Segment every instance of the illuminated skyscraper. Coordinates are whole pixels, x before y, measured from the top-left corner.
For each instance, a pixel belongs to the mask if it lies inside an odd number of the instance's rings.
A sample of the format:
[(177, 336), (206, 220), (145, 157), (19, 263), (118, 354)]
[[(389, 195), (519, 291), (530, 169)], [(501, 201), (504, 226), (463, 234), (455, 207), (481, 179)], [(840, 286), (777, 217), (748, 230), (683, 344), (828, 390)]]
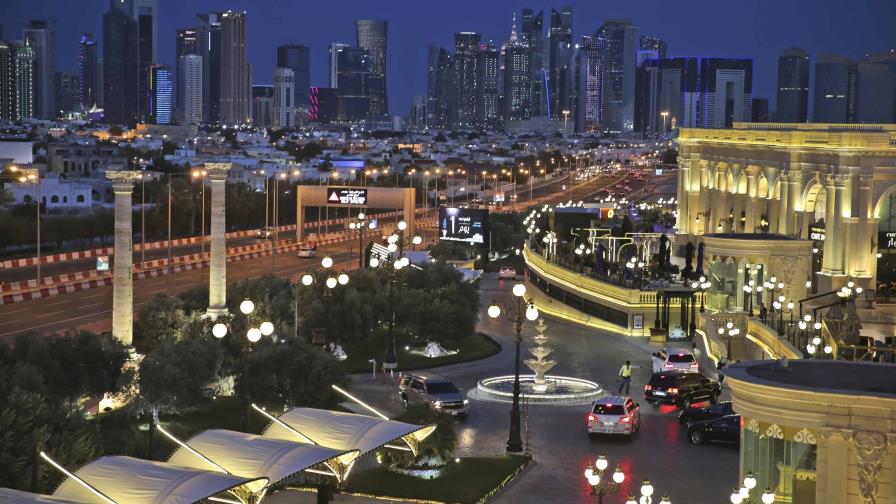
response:
[(702, 107), (702, 126), (708, 128), (731, 128), (734, 122), (749, 122), (752, 117), (752, 60), (748, 59), (720, 58), (703, 58), (701, 61), (700, 80)]
[(79, 70), (80, 103), (88, 109), (94, 105), (99, 103), (99, 94), (100, 90), (99, 81), (100, 78), (98, 56), (98, 48), (91, 33), (85, 33), (82, 37), (79, 44), (79, 60), (78, 58)]
[(178, 83), (177, 90), (178, 116), (181, 124), (200, 124), (203, 119), (202, 109), (203, 105), (203, 72), (202, 57), (196, 54), (185, 54), (179, 57), (177, 77)]
[(666, 58), (667, 54), (667, 43), (658, 37), (645, 35), (641, 35), (639, 40), (640, 42), (640, 50), (649, 50), (656, 51), (657, 55), (657, 58), (662, 59)]
[(338, 81), (338, 54), (340, 49), (351, 46), (347, 43), (335, 42), (330, 44), (328, 49), (329, 73), (329, 86), (334, 89), (337, 87)]
[(35, 118), (35, 91), (34, 83), (35, 75), (36, 57), (35, 53), (31, 47), (28, 39), (26, 39), (23, 46), (16, 49), (16, 118), (20, 120)]
[(776, 122), (794, 123), (807, 121), (808, 115), (809, 78), (810, 62), (809, 54), (805, 50), (797, 48), (789, 48), (778, 58), (778, 76), (777, 89)]
[(498, 64), (498, 52), (494, 43), (490, 41), (486, 44), (481, 45), (479, 49), (477, 70), (479, 75), (477, 80), (479, 88), (477, 92), (478, 103), (477, 108), (477, 122), (480, 128), (495, 128), (498, 124), (498, 93), (497, 86)]
[(598, 94), (600, 102), (599, 125), (602, 129), (609, 131), (627, 132), (633, 130), (635, 109), (634, 105), (636, 69), (637, 28), (627, 20), (607, 20), (597, 31), (594, 38), (598, 46), (600, 74)]
[(338, 121), (356, 122), (368, 119), (371, 108), (370, 102), (369, 87), (371, 78), (370, 61), (367, 49), (355, 47), (339, 48), (337, 61), (338, 67), (337, 81), (338, 103)]
[(17, 119), (16, 112), (16, 49), (12, 45), (0, 40), (0, 119), (12, 121)]
[(203, 70), (203, 114), (205, 122), (214, 123), (220, 121), (221, 69), (221, 30), (220, 13), (213, 12), (205, 14), (201, 14), (197, 16), (202, 22), (198, 30), (198, 52), (202, 56)]
[(552, 9), (551, 14), (548, 75), (549, 81), (548, 105), (550, 116), (554, 119), (563, 119), (563, 110), (569, 110), (571, 82), (571, 70), (573, 49), (572, 42), (572, 10), (570, 6), (565, 6), (559, 11)]
[(274, 122), (273, 126), (278, 129), (295, 127), (296, 118), (294, 71), (289, 68), (276, 68), (274, 74), (274, 109), (273, 114)]
[(470, 129), (475, 127), (477, 118), (478, 92), (481, 88), (478, 83), (479, 73), (477, 68), (481, 34), (473, 32), (462, 32), (454, 34), (455, 46), (455, 57), (454, 62), (457, 99), (457, 110), (455, 127), (459, 129)]
[(531, 113), (531, 89), (530, 50), (526, 42), (520, 40), (517, 36), (515, 14), (510, 37), (503, 49), (504, 57), (504, 73), (503, 77), (504, 95), (503, 113), (505, 121), (530, 119)]
[(53, 119), (57, 116), (55, 104), (55, 76), (56, 72), (55, 59), (55, 31), (46, 21), (38, 20), (33, 20), (23, 29), (23, 39), (27, 42), (34, 55), (33, 95), (34, 105), (32, 117), (47, 119)]
[(221, 32), (220, 79), (220, 89), (219, 104), (220, 122), (227, 124), (245, 124), (251, 122), (250, 99), (249, 99), (251, 83), (250, 74), (250, 67), (247, 54), (247, 35), (246, 12), (227, 11), (220, 14)]
[(369, 113), (369, 117), (375, 117), (388, 113), (387, 82), (387, 31), (388, 25), (387, 21), (365, 20), (356, 20), (357, 47), (367, 50), (369, 61)]
[[(545, 59), (544, 34), (544, 15), (542, 11), (536, 14), (530, 9), (523, 9), (521, 13), (519, 37), (529, 47), (529, 67), (531, 75), (529, 80), (531, 88), (530, 93), (530, 115), (537, 116), (546, 114), (546, 102), (548, 89), (545, 71), (548, 63)], [(548, 60), (551, 55), (547, 54)]]
[(310, 50), (308, 46), (297, 44), (287, 44), (277, 47), (277, 68), (288, 68), (292, 70), (294, 75), (293, 82), (293, 91), (294, 93), (293, 106), (302, 121), (307, 116), (307, 112), (309, 100), (310, 82)]
[(171, 124), (173, 117), (174, 98), (173, 93), (174, 92), (171, 71), (167, 65), (158, 64), (150, 66), (148, 79), (150, 118), (152, 122), (156, 124)]

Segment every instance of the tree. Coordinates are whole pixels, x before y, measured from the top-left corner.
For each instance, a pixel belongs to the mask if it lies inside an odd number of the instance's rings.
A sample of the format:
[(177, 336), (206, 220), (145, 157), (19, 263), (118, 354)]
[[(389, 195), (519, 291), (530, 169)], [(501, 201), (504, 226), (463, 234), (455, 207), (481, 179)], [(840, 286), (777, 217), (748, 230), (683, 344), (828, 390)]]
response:
[(451, 460), (457, 441), (457, 434), (455, 428), (455, 421), (449, 415), (435, 412), (427, 404), (415, 404), (408, 407), (396, 420), (417, 425), (436, 425), (436, 430), (420, 443), (416, 458), (410, 451), (384, 450), (380, 452), (384, 461), (391, 466), (406, 468), (416, 466), (440, 466)]
[(147, 354), (153, 352), (164, 340), (176, 338), (176, 334), (186, 321), (186, 317), (181, 299), (177, 297), (171, 297), (164, 294), (157, 294), (142, 306), (134, 323), (134, 335), (133, 342), (136, 349), (141, 353)]
[(248, 386), (252, 400), (270, 405), (282, 405), (289, 408), (298, 406), (317, 407), (333, 407), (341, 400), (332, 389), (331, 384), (344, 385), (348, 382), (346, 376), (337, 362), (330, 354), (299, 339), (289, 338), (277, 343), (265, 337), (249, 355)]
[(665, 150), (662, 156), (662, 164), (677, 164), (678, 150), (670, 148)]
[(188, 339), (182, 340), (166, 339), (161, 341), (153, 353), (146, 356), (141, 364), (139, 378), (140, 392), (139, 407), (143, 412), (151, 414), (156, 422), (160, 413), (178, 413), (196, 408), (210, 400), (204, 392), (205, 387), (216, 379), (222, 358), (221, 347), (216, 342), (209, 339)]

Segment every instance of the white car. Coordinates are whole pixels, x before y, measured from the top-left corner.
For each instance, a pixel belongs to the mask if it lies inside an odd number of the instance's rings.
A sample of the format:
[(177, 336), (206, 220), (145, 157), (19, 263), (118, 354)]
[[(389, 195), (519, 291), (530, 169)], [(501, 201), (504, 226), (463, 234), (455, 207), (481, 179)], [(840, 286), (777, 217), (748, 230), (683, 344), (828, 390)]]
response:
[(502, 267), (499, 271), (498, 275), (499, 279), (515, 279), (517, 275), (516, 270), (511, 267)]
[(300, 246), (297, 256), (300, 258), (311, 258), (315, 257), (316, 253), (316, 247), (306, 246)]
[(664, 348), (651, 355), (652, 369), (653, 373), (663, 372), (673, 370), (679, 370), (685, 372), (699, 372), (699, 365), (692, 353), (688, 350), (675, 348)]
[(605, 396), (592, 403), (587, 419), (587, 432), (589, 436), (595, 434), (621, 434), (630, 437), (640, 429), (640, 406), (627, 396)]

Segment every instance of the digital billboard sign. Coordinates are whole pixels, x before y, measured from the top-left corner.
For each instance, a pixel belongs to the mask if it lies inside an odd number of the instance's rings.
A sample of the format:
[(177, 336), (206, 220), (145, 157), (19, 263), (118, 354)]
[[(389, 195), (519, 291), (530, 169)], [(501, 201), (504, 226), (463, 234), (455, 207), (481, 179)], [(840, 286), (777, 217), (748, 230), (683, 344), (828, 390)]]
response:
[(337, 187), (327, 187), (327, 204), (332, 205), (363, 206), (367, 205), (368, 198), (367, 189), (363, 188)]
[(488, 210), (467, 208), (441, 207), (439, 211), (440, 240), (462, 242), (479, 245), (487, 246), (489, 242), (488, 217)]

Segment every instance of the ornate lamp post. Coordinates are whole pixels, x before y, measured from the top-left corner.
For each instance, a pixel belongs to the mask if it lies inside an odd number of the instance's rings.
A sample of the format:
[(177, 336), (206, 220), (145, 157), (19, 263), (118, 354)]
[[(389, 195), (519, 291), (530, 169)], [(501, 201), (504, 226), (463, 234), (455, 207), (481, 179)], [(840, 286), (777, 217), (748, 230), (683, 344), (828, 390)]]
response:
[[(249, 361), (249, 355), (252, 351), (252, 345), (260, 341), (262, 336), (271, 336), (274, 332), (275, 328), (272, 322), (266, 321), (262, 321), (258, 327), (251, 327), (247, 330), (246, 339), (242, 350), (243, 356), (243, 365), (241, 381), (244, 388), (243, 392), (244, 398), (243, 425), (243, 431), (247, 433), (248, 427), (249, 411), (251, 404), (250, 389), (248, 381), (249, 377), (248, 369)], [(251, 320), (250, 315), (255, 311), (255, 303), (249, 299), (245, 299), (240, 303), (239, 308), (240, 312), (247, 317), (247, 321)], [(226, 324), (219, 322), (212, 327), (212, 335), (221, 340), (228, 334), (228, 328)]]
[[(626, 501), (626, 504), (653, 504), (652, 496), (654, 493), (654, 488), (649, 479), (644, 479), (640, 488), (640, 497), (637, 501), (633, 495), (629, 495)], [(661, 498), (659, 504), (671, 504), (671, 500), (666, 493)]]
[[(507, 314), (514, 316), (516, 337), (515, 338), (515, 364), (513, 394), (509, 435), (506, 448), (507, 453), (521, 453), (523, 449), (520, 428), (520, 409), (519, 405), (520, 387), (520, 345), (522, 341), (521, 333), (523, 320), (536, 321), (540, 317), (533, 301), (525, 301), (526, 286), (521, 283), (516, 283), (512, 290), (516, 303), (515, 313)], [(488, 309), (488, 316), (494, 319), (498, 318), (502, 312), (502, 308), (493, 302)]]
[[(331, 272), (334, 262), (331, 257), (327, 256), (322, 259), (321, 264), (328, 278), (324, 281), (324, 285), (328, 288), (324, 292), (323, 298), (326, 304), (332, 295), (332, 290), (339, 285), (345, 285), (349, 283), (349, 276), (345, 273), (341, 273), (335, 276)], [(301, 284), (308, 287), (314, 284), (316, 280), (312, 274), (307, 273), (301, 277)], [(298, 297), (296, 294), (295, 299), (294, 314), (296, 326), (298, 325)], [(298, 336), (298, 330), (296, 329), (296, 336)]]
[[(394, 286), (396, 282), (397, 272), (411, 264), (408, 258), (401, 256), (390, 263), (393, 267), (389, 269), (389, 321), (386, 352), (383, 362), (383, 369), (394, 370), (397, 366), (396, 344), (394, 326), (395, 322), (394, 299)], [(381, 264), (379, 258), (373, 257), (370, 260), (370, 266), (376, 268)], [(397, 248), (395, 241), (391, 238), (397, 238), (396, 234), (390, 237), (389, 251), (394, 251), (392, 247)], [(403, 220), (400, 224), (404, 224)]]
[[(738, 488), (734, 488), (730, 497), (730, 502), (733, 504), (747, 504), (751, 502), (750, 497), (750, 493), (757, 486), (757, 482), (752, 472), (749, 472), (745, 478), (742, 485)], [(777, 496), (767, 487), (761, 496), (761, 500), (763, 504), (773, 504)]]
[(608, 466), (608, 462), (605, 456), (600, 454), (593, 465), (590, 462), (584, 473), (589, 485), (591, 486), (591, 493), (598, 496), (598, 503), (603, 504), (604, 495), (617, 492), (621, 483), (624, 481), (625, 475), (618, 464), (612, 475), (612, 481), (605, 477), (605, 471)]
[(751, 279), (748, 283), (748, 285), (743, 286), (745, 305), (746, 310), (749, 316), (753, 318), (752, 294), (754, 290), (755, 281)]

